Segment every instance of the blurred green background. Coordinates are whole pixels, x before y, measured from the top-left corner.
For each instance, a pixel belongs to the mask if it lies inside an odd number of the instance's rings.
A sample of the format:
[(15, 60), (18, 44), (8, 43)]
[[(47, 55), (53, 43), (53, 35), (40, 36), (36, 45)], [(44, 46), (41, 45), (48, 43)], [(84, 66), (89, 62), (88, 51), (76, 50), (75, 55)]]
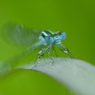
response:
[[(94, 57), (95, 51), (95, 44), (94, 46), (95, 40), (95, 1), (93, 0), (78, 0), (80, 1), (72, 0), (2, 0), (4, 1), (0, 1), (0, 31), (2, 31), (2, 27), (8, 22), (20, 23), (24, 25), (25, 27), (30, 28), (35, 28), (43, 30), (44, 29), (48, 29), (54, 31), (62, 30), (66, 32), (67, 33), (67, 37), (65, 41), (63, 41), (63, 44), (67, 47), (68, 47), (71, 52), (78, 58), (82, 60), (84, 60), (91, 63), (91, 64), (95, 64), (95, 55)], [(12, 73), (0, 80), (0, 95), (72, 95), (72, 92), (68, 90), (56, 81), (50, 77), (42, 73), (37, 72), (33, 71), (19, 70), (15, 71), (12, 72)], [(0, 60), (5, 60), (16, 54), (23, 49), (25, 48), (11, 45), (5, 42), (4, 41), (0, 34)], [(33, 53), (31, 56), (31, 60), (35, 58), (37, 54)], [(60, 51), (61, 55), (63, 54)]]

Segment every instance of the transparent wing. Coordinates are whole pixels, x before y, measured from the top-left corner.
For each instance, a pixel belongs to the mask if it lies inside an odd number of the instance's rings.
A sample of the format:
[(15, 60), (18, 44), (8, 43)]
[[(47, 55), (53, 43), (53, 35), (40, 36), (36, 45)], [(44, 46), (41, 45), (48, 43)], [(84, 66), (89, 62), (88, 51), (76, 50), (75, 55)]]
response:
[(25, 28), (22, 24), (17, 24), (9, 23), (5, 25), (3, 29), (3, 38), (7, 41), (14, 43), (18, 45), (25, 45), (34, 44), (38, 39), (39, 35), (41, 31), (40, 31), (36, 29), (34, 29), (30, 30)]

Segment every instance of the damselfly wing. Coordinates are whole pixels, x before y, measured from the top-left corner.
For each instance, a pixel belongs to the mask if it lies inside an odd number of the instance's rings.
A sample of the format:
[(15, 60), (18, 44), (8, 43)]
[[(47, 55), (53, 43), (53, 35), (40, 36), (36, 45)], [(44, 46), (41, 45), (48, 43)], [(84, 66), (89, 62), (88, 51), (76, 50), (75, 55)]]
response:
[(8, 41), (18, 45), (22, 45), (20, 46), (25, 45), (31, 45), (35, 43), (37, 40), (38, 42), (38, 37), (41, 31), (36, 29), (30, 29), (30, 30), (25, 28), (22, 24), (17, 24), (9, 23), (5, 25), (2, 32), (3, 33), (3, 37), (8, 43)]

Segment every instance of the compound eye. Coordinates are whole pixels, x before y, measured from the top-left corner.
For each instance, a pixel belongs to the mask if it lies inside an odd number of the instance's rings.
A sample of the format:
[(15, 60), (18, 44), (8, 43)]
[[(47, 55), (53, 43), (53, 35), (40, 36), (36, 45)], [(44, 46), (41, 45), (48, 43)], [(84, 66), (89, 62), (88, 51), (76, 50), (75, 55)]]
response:
[(53, 43), (53, 38), (49, 36), (45, 37), (45, 40), (47, 44), (49, 44)]
[(63, 41), (66, 37), (66, 33), (65, 32), (61, 32), (61, 38)]

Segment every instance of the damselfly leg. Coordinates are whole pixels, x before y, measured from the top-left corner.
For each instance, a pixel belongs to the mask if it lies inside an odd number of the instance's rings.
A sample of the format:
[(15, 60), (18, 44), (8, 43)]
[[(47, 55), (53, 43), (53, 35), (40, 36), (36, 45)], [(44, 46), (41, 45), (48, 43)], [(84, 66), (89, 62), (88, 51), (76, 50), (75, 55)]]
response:
[(38, 57), (35, 62), (35, 66), (33, 67), (36, 67), (40, 59), (44, 54), (47, 50), (48, 52), (48, 57), (52, 59), (53, 60), (50, 56), (50, 52), (51, 46), (50, 44), (47, 48), (43, 49), (38, 52)]
[(76, 58), (66, 47), (61, 44), (57, 46), (59, 47), (58, 48), (68, 56), (71, 58)]
[(52, 60), (51, 63), (52, 65), (54, 62), (54, 61), (50, 55), (50, 51), (52, 47), (52, 45), (50, 45), (50, 47), (48, 49), (48, 57)]

